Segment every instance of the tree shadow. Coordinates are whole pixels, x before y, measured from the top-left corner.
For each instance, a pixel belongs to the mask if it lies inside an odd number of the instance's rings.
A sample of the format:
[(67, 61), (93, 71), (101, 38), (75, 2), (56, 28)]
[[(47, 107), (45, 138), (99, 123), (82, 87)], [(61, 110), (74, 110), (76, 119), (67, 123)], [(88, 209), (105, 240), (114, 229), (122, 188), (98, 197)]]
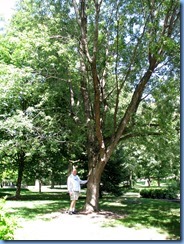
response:
[[(18, 207), (12, 207), (10, 211), (11, 215), (13, 215), (19, 218), (23, 218), (26, 220), (35, 220), (47, 214), (50, 214), (54, 212), (60, 212), (62, 211), (60, 210), (65, 208), (68, 201), (64, 200), (59, 200), (61, 201), (56, 201), (48, 203), (41, 202), (39, 205), (34, 206), (34, 204), (33, 202), (33, 206), (27, 207), (22, 206)], [(50, 217), (49, 220), (51, 220)]]
[[(100, 201), (101, 210), (97, 215), (103, 215), (107, 218), (114, 220), (123, 225), (132, 228), (137, 228), (137, 224), (148, 228), (154, 227), (159, 228), (169, 234), (169, 239), (178, 240), (180, 239), (180, 219), (179, 215), (180, 209), (180, 204), (176, 202), (172, 202), (164, 200), (138, 198), (133, 196), (116, 198), (112, 196), (104, 196)], [(69, 194), (65, 192), (46, 192), (40, 193), (27, 191), (23, 191), (19, 201), (22, 202), (26, 201), (33, 202), (33, 206), (25, 207), (23, 204), (18, 207), (12, 207), (10, 212), (17, 217), (23, 218), (27, 220), (31, 220), (36, 219), (42, 216), (56, 212), (65, 212), (68, 208), (70, 204)], [(81, 215), (84, 206), (85, 196), (81, 195), (76, 205)], [(3, 191), (3, 193), (12, 193), (12, 195), (7, 198), (9, 201), (14, 200), (13, 197), (13, 190), (11, 191)]]
[(19, 198), (17, 198), (13, 195), (9, 195), (7, 196), (7, 200), (11, 200), (26, 201), (33, 201), (38, 200), (42, 201), (49, 200), (58, 200), (62, 199), (66, 200), (69, 199), (68, 194), (69, 193), (63, 192), (45, 192), (41, 193), (35, 192), (31, 192), (22, 194), (21, 195)]
[(180, 217), (177, 215), (180, 210), (180, 204), (163, 200), (148, 199), (134, 198), (124, 198), (119, 202), (123, 205), (119, 206), (113, 205), (113, 203), (109, 206), (105, 201), (102, 205), (106, 210), (110, 210), (117, 213), (121, 214), (125, 217), (117, 218), (117, 222), (118, 222), (130, 228), (140, 226), (144, 226), (147, 228), (156, 227), (163, 231), (167, 232), (169, 236), (169, 239), (178, 240), (180, 239)]

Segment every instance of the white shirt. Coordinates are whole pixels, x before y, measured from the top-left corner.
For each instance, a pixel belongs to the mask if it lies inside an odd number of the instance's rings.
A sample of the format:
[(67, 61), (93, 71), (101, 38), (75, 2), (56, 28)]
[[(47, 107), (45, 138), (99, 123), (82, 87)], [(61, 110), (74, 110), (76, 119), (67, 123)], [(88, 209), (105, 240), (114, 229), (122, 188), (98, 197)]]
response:
[(73, 192), (76, 191), (80, 192), (81, 189), (80, 184), (86, 184), (87, 182), (87, 180), (81, 180), (78, 175), (75, 175), (75, 176), (72, 174), (68, 177), (67, 182), (67, 187), (69, 192)]

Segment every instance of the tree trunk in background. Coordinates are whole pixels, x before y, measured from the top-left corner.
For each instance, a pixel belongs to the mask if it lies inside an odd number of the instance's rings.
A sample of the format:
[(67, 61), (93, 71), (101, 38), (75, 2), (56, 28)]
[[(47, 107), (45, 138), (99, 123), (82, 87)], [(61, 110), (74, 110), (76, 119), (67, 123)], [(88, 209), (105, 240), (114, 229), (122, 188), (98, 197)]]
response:
[(41, 193), (41, 189), (42, 183), (41, 185), (41, 180), (37, 179), (35, 181), (35, 188), (39, 191), (37, 192)]
[(51, 174), (51, 189), (54, 189), (55, 185), (55, 180), (54, 173), (54, 169), (52, 169)]
[(20, 198), (21, 186), (23, 174), (25, 163), (25, 153), (23, 152), (21, 153), (19, 153), (18, 158), (19, 167), (18, 168), (18, 176), (17, 183), (16, 196), (15, 194), (16, 199), (19, 199)]
[(39, 193), (41, 193), (41, 187), (42, 185), (41, 180), (39, 180)]
[(160, 180), (161, 180), (159, 176), (157, 180), (158, 187), (160, 187)]
[(51, 189), (54, 189), (55, 185), (54, 180), (51, 180)]

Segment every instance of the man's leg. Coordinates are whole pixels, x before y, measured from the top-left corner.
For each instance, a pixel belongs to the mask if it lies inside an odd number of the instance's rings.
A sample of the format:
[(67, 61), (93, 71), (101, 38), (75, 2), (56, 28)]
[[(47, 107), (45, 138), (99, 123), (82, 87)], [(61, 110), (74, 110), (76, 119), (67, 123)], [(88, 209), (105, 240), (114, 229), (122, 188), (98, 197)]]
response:
[(70, 205), (69, 214), (73, 214), (71, 213), (75, 211), (76, 200), (72, 200)]
[(70, 196), (71, 202), (70, 207), (69, 214), (76, 213), (75, 208), (76, 204), (76, 200), (77, 201), (79, 196), (79, 192), (75, 192), (71, 194), (73, 195)]
[(75, 210), (76, 200), (73, 200), (71, 201), (70, 210), (73, 211)]

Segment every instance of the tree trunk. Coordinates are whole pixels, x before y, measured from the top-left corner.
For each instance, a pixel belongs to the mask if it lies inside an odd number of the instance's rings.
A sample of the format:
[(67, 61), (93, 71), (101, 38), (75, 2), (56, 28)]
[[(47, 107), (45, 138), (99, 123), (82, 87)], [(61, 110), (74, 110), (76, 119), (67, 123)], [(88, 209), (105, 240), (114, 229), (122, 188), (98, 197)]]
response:
[(16, 199), (20, 198), (21, 186), (23, 175), (24, 168), (25, 164), (25, 159), (24, 155), (25, 156), (24, 152), (23, 152), (19, 154), (18, 157), (18, 161), (19, 165), (18, 170), (18, 176), (17, 183), (16, 196), (15, 194)]
[(157, 178), (157, 184), (159, 188), (160, 186), (160, 177)]
[(129, 183), (131, 189), (132, 187), (133, 189), (133, 183), (132, 174), (132, 170), (130, 173), (129, 179), (130, 185)]
[[(84, 210), (87, 212), (95, 212), (99, 211), (99, 192), (101, 177), (103, 171), (105, 166), (104, 163), (105, 162), (99, 161), (97, 163), (94, 161), (93, 160), (94, 164), (91, 164), (90, 172), (89, 174), (87, 186), (86, 203), (85, 202)], [(95, 164), (95, 168), (94, 166)]]
[(39, 193), (41, 193), (41, 187), (42, 185), (41, 180), (39, 180)]
[(54, 189), (55, 185), (55, 180), (54, 173), (54, 169), (52, 169), (51, 174), (51, 189)]
[(42, 183), (40, 179), (36, 179), (35, 182), (35, 188), (39, 191), (37, 192), (41, 193), (41, 189)]
[(51, 189), (54, 189), (55, 185), (54, 180), (51, 180)]
[(148, 183), (148, 187), (152, 186), (151, 185), (151, 179), (149, 177), (147, 181)]

